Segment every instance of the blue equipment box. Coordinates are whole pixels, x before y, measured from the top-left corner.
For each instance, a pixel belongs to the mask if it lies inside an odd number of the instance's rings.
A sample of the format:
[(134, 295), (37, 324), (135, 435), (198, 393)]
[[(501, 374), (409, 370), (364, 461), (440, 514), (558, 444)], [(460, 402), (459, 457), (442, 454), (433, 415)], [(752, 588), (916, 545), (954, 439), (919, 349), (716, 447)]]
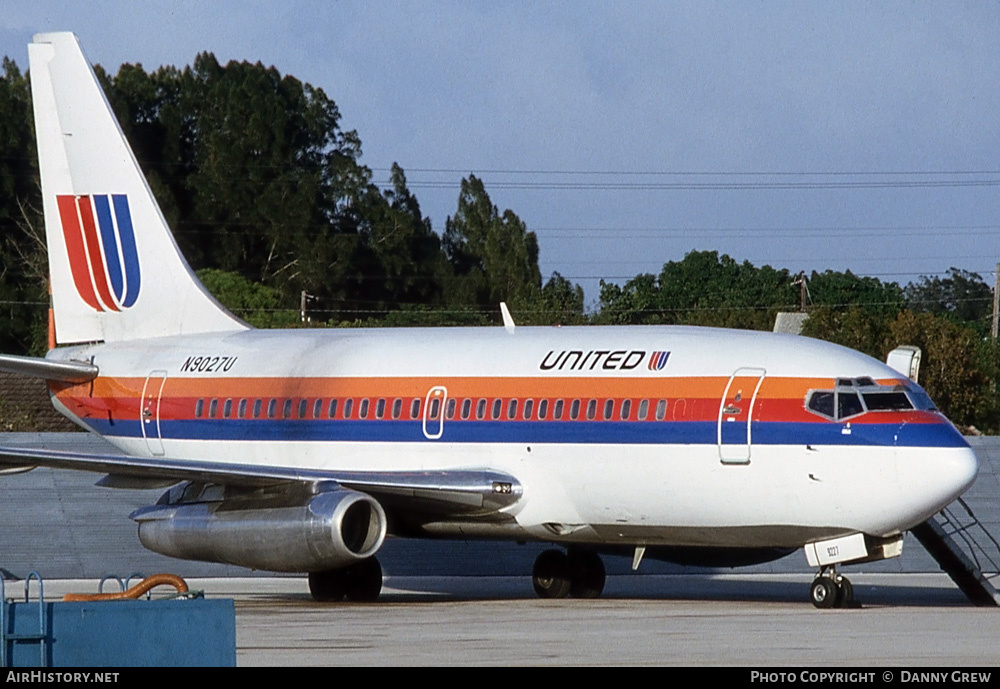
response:
[(2, 602), (0, 641), (4, 647), (0, 655), (9, 667), (181, 667), (236, 666), (235, 606), (231, 599), (166, 599), (87, 602)]

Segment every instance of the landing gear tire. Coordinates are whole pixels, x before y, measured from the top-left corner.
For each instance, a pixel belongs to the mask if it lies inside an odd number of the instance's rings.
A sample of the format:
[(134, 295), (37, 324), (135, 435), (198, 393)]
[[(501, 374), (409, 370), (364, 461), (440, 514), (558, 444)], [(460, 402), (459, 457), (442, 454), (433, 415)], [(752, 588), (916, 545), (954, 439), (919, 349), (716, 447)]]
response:
[(571, 550), (569, 553), (570, 597), (588, 599), (598, 598), (602, 594), (606, 579), (606, 573), (602, 560), (598, 554), (590, 551), (581, 551)]
[(837, 586), (831, 578), (827, 576), (820, 576), (815, 579), (811, 585), (810, 596), (813, 604), (816, 608), (823, 609), (833, 608), (837, 602), (839, 592)]
[(382, 585), (382, 569), (376, 557), (371, 557), (344, 568), (319, 572), (309, 573), (308, 579), (311, 596), (318, 602), (339, 602), (345, 598), (352, 602), (372, 602), (378, 599)]
[(533, 568), (532, 579), (534, 590), (539, 597), (549, 599), (565, 598), (570, 592), (571, 585), (570, 572), (570, 561), (566, 554), (558, 550), (548, 550), (541, 553), (536, 560)]
[(318, 602), (328, 602), (332, 603), (339, 602), (344, 598), (346, 588), (343, 574), (343, 570), (332, 570), (320, 572), (312, 572), (308, 574), (308, 581), (310, 592), (314, 600)]
[(379, 562), (375, 557), (370, 557), (348, 568), (351, 573), (345, 595), (347, 600), (353, 602), (373, 602), (377, 600), (381, 591), (383, 580), (383, 572)]
[(835, 607), (855, 607), (856, 605), (854, 597), (853, 584), (845, 577), (841, 577), (837, 582), (838, 592)]

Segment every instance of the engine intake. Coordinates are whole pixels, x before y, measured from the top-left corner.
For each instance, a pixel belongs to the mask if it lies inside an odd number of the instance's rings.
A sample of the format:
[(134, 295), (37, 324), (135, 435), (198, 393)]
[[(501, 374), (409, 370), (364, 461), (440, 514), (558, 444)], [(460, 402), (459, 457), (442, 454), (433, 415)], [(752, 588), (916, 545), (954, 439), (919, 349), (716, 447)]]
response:
[[(304, 496), (244, 495), (194, 501), (178, 496), (190, 495), (192, 483), (180, 489), (173, 489), (163, 496), (158, 504), (135, 511), (130, 517), (139, 523), (139, 539), (147, 549), (176, 558), (223, 563), (277, 572), (313, 572), (341, 568), (374, 555), (383, 544), (386, 533), (386, 517), (381, 505), (369, 495), (340, 487)], [(202, 489), (199, 494), (203, 499), (210, 492)]]

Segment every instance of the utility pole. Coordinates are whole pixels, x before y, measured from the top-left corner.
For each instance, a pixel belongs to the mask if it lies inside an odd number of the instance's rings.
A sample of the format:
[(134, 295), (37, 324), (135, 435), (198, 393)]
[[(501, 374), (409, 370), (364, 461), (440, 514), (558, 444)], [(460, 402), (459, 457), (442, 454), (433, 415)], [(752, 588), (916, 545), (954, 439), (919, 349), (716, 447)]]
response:
[(308, 322), (306, 310), (307, 299), (311, 297), (309, 296), (305, 290), (301, 290), (300, 308), (300, 312), (301, 322), (304, 323)]
[(1000, 319), (1000, 263), (997, 263), (996, 267), (994, 288), (993, 291), (993, 306), (991, 330), (991, 339), (996, 340), (998, 336), (998, 319)]
[(808, 293), (807, 282), (804, 270), (793, 282), (793, 285), (798, 285), (800, 289), (800, 312), (804, 313), (807, 311)]

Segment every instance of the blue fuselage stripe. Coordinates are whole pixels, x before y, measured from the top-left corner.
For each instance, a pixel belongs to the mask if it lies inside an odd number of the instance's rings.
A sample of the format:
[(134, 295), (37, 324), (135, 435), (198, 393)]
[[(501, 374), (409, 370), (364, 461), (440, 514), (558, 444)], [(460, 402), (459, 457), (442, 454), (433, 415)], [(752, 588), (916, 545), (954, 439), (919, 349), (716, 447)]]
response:
[[(241, 441), (436, 442), (481, 443), (688, 444), (716, 445), (718, 441), (718, 425), (714, 422), (633, 422), (446, 421), (440, 438), (431, 441), (424, 435), (422, 420), (212, 419), (161, 421), (160, 427), (163, 439)], [(842, 424), (821, 422), (754, 422), (751, 431), (752, 445), (828, 445), (938, 447), (966, 447), (967, 443), (954, 427), (946, 423), (904, 424), (856, 424), (848, 428)], [(84, 419), (97, 432), (111, 436), (142, 437), (139, 421)], [(746, 444), (746, 426), (741, 425), (726, 429), (722, 439), (728, 444)], [(155, 424), (149, 424), (146, 432), (155, 435)]]

